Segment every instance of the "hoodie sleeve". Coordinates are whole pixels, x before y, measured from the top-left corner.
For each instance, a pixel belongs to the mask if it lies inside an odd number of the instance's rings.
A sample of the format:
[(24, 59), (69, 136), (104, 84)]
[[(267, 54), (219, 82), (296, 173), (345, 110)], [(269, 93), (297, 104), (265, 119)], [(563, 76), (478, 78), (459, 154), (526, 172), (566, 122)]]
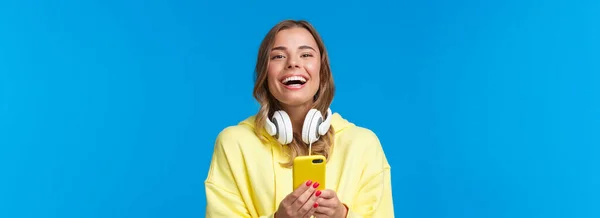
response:
[[(211, 161), (207, 177), (205, 181), (206, 203), (206, 218), (229, 217), (240, 217), (244, 218), (257, 217), (254, 211), (249, 210), (247, 205), (240, 191), (238, 182), (242, 182), (245, 179), (244, 172), (236, 167), (241, 164), (237, 162), (241, 159), (241, 152), (238, 147), (238, 141), (240, 137), (240, 129), (235, 127), (231, 127), (223, 130), (218, 136), (215, 143)], [(273, 217), (273, 215), (261, 216), (261, 218)]]
[[(207, 201), (206, 216), (204, 217), (210, 218), (233, 217), (237, 217), (248, 218), (252, 217), (246, 208), (246, 206), (238, 193), (227, 190), (212, 182), (208, 181), (206, 183), (206, 193)], [(261, 216), (258, 218), (273, 218), (274, 214), (266, 216)]]
[(365, 145), (364, 157), (363, 161), (364, 165), (363, 171), (363, 175), (360, 180), (360, 187), (357, 195), (352, 205), (348, 205), (348, 218), (379, 217), (387, 217), (394, 218), (391, 182), (390, 166), (387, 160), (377, 136), (373, 132), (369, 131), (364, 138), (359, 141)]

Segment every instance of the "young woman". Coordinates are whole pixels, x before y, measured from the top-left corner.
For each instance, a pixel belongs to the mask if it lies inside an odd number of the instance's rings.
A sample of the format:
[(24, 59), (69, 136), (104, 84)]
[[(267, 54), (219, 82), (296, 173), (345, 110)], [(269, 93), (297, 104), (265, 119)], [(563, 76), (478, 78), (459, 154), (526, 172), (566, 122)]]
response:
[[(276, 218), (299, 217), (394, 217), (393, 209), (390, 168), (377, 136), (370, 130), (356, 125), (341, 117), (340, 113), (332, 113), (329, 108), (334, 95), (334, 85), (326, 48), (320, 36), (310, 23), (302, 21), (285, 20), (274, 26), (265, 37), (259, 49), (255, 72), (254, 96), (261, 105), (257, 114), (223, 130), (217, 137), (209, 171), (205, 182), (207, 206), (206, 217), (272, 217)], [(320, 184), (309, 181), (292, 191), (292, 164), (295, 157), (308, 154), (310, 145), (312, 155), (318, 154), (326, 157), (326, 184)], [(315, 189), (320, 185), (325, 185), (323, 192)]]

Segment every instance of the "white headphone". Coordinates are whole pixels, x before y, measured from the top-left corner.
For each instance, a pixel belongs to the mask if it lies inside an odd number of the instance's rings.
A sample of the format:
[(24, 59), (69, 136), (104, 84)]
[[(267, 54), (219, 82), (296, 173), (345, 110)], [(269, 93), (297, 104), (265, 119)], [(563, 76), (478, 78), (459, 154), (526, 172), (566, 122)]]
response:
[[(318, 140), (321, 136), (326, 134), (330, 127), (330, 123), (332, 114), (331, 109), (328, 109), (326, 118), (323, 122), (323, 118), (320, 112), (316, 109), (310, 109), (305, 118), (302, 130), (302, 139), (305, 143), (310, 144)], [(279, 110), (274, 113), (272, 119), (265, 119), (265, 128), (268, 134), (275, 137), (281, 144), (288, 144), (292, 142), (293, 137), (293, 133), (291, 121), (287, 113), (283, 110)]]

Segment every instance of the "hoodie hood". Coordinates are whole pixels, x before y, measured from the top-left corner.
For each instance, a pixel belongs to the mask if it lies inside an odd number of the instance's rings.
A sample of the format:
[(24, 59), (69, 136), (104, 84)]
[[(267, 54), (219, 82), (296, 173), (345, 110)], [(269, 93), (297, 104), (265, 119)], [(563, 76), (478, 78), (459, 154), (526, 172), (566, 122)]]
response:
[[(343, 131), (349, 127), (355, 126), (356, 125), (352, 123), (342, 117), (339, 113), (335, 112), (336, 113), (332, 113), (331, 120), (331, 126), (334, 130), (335, 132), (333, 133), (337, 134)], [(244, 125), (249, 126), (254, 132), (255, 127), (254, 123), (255, 119), (255, 116), (251, 116), (246, 119), (240, 122), (239, 125)], [(265, 130), (260, 131), (266, 136), (268, 136), (268, 134)]]

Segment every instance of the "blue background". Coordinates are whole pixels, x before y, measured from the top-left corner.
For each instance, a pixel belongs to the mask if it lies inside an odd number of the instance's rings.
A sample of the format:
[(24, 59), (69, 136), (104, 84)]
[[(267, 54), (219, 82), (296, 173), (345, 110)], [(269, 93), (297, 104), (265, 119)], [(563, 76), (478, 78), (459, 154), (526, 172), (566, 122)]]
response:
[(20, 1), (0, 3), (0, 217), (203, 217), (205, 209), (204, 182), (216, 134), (224, 128), (250, 116), (258, 109), (252, 96), (253, 70), (259, 43), (270, 27), (283, 19), (308, 19), (320, 31), (330, 52), (337, 92), (332, 108), (351, 121), (375, 131), (381, 140), (392, 167), (396, 217), (600, 217), (600, 1), (432, 1), (301, 1), (223, 1), (96, 1)]

